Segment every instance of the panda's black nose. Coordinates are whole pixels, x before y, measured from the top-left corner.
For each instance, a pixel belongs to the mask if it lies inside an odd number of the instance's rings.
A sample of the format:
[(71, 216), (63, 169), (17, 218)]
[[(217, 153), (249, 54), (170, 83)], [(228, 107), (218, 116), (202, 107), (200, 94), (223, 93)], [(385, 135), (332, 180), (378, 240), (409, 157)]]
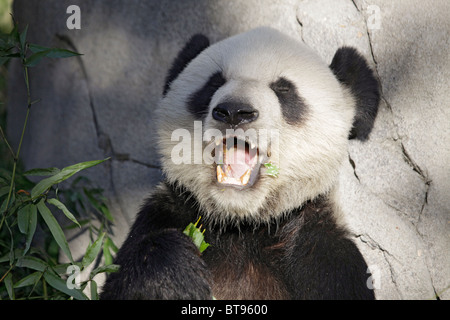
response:
[(212, 111), (212, 115), (215, 120), (219, 121), (235, 126), (242, 124), (251, 122), (256, 120), (260, 113), (249, 104), (232, 102), (225, 102), (217, 105)]

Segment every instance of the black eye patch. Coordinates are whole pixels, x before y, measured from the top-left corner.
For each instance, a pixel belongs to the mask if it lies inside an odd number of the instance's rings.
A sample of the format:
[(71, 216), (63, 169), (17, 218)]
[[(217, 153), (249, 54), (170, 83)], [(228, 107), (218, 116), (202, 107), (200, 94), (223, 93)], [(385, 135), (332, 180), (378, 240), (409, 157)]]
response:
[(223, 76), (219, 71), (210, 77), (204, 86), (190, 96), (187, 103), (187, 108), (192, 114), (198, 118), (202, 118), (208, 111), (208, 108), (210, 104), (212, 97), (219, 88), (223, 86), (227, 82)]
[(294, 85), (288, 80), (284, 78), (281, 78), (271, 84), (271, 89), (276, 93), (283, 94), (287, 93), (292, 90), (295, 89)]
[(273, 90), (277, 97), (281, 106), (282, 112), (283, 117), (287, 123), (292, 125), (299, 124), (303, 118), (306, 113), (307, 109), (306, 104), (302, 98), (298, 93), (296, 86), (290, 81), (285, 78), (281, 77), (277, 81), (270, 83), (270, 88)]

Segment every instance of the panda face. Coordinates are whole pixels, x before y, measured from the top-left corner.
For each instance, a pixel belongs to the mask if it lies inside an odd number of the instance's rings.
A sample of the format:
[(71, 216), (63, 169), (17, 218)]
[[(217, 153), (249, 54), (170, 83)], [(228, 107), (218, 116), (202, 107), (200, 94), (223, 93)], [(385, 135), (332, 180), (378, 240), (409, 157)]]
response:
[[(162, 159), (162, 166), (169, 182), (185, 187), (195, 196), (204, 215), (214, 221), (224, 222), (246, 220), (255, 222), (266, 222), (302, 205), (306, 201), (330, 190), (336, 180), (340, 165), (347, 154), (347, 145), (355, 114), (355, 99), (350, 90), (341, 84), (328, 66), (303, 44), (275, 30), (268, 28), (259, 28), (227, 39), (210, 46), (194, 57), (180, 73), (170, 82), (158, 110), (158, 141)], [(182, 152), (185, 161), (174, 161)], [(277, 175), (272, 171), (273, 167), (277, 168)]]

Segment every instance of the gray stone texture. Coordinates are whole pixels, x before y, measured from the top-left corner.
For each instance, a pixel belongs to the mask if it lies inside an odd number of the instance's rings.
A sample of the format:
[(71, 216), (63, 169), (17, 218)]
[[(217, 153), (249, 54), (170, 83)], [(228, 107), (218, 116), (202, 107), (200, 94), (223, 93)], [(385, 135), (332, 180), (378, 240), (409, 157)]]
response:
[[(209, 36), (212, 42), (261, 25), (273, 26), (304, 41), (313, 48), (329, 63), (339, 46), (348, 45), (356, 47), (370, 62), (381, 82), (382, 101), (371, 139), (364, 143), (354, 141), (350, 142), (349, 157), (341, 176), (339, 196), (354, 238), (375, 273), (377, 299), (423, 299), (450, 299), (450, 65), (450, 2), (446, 0), (423, 1), (415, 0), (390, 1), (386, 0), (227, 0), (140, 1), (98, 0), (14, 0), (14, 14), (22, 25), (29, 24), (29, 41), (40, 44), (76, 50), (84, 54), (81, 58), (48, 61), (30, 70), (33, 98), (41, 98), (41, 102), (33, 108), (23, 147), (22, 158), (27, 168), (37, 167), (64, 166), (82, 161), (111, 157), (107, 164), (85, 172), (99, 186), (105, 189), (116, 221), (116, 240), (121, 244), (142, 201), (161, 177), (154, 142), (153, 112), (160, 97), (166, 72), (177, 52), (191, 35), (200, 32)], [(22, 75), (16, 64), (10, 68), (8, 115), (8, 132), (11, 140), (17, 145), (25, 111), (25, 92)], [(68, 30), (66, 8), (73, 3), (81, 7), (81, 30)], [(74, 251), (80, 254), (86, 249), (86, 239), (74, 239), (71, 244)]]

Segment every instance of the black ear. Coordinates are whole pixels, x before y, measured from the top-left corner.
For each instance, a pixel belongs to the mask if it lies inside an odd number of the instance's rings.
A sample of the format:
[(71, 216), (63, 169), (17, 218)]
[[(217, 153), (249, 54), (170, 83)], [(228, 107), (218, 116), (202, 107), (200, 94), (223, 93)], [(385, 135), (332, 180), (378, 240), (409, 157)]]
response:
[(379, 86), (378, 82), (364, 57), (359, 54), (354, 48), (345, 47), (338, 49), (331, 63), (330, 68), (340, 82), (350, 89), (356, 100), (356, 114), (354, 120), (353, 126), (348, 139), (356, 138), (362, 141), (367, 140), (370, 133), (373, 127), (375, 119), (377, 114), (380, 97)]
[(205, 49), (209, 46), (209, 41), (207, 37), (201, 34), (197, 34), (191, 37), (191, 38), (180, 52), (174, 61), (171, 68), (168, 73), (164, 86), (163, 95), (167, 95), (166, 94), (170, 87), (171, 82), (175, 80), (178, 76), (185, 68), (191, 60), (192, 60)]

